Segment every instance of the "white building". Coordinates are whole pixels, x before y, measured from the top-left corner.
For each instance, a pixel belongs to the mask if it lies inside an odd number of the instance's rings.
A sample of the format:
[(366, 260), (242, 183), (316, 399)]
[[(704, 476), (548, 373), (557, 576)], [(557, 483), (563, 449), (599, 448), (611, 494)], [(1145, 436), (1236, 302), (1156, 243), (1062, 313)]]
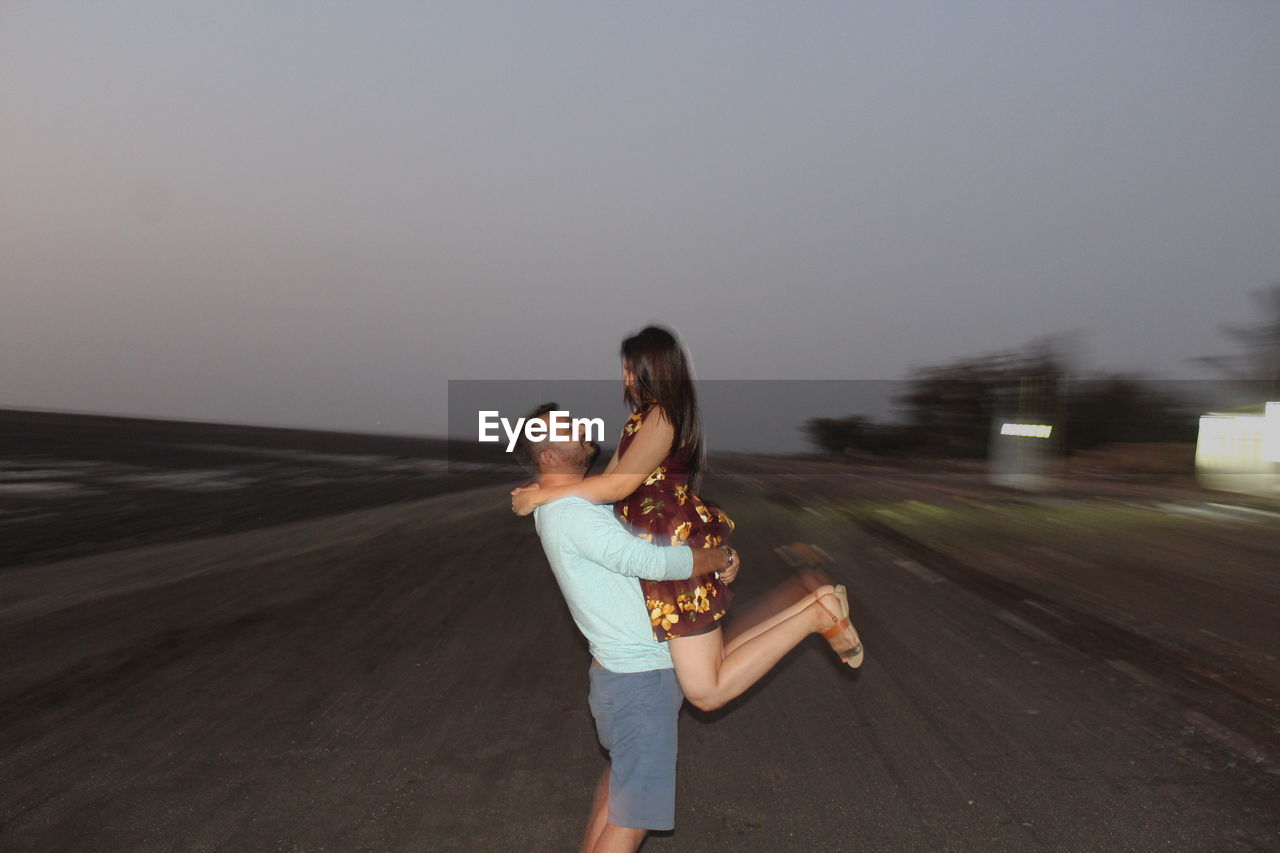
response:
[(1280, 497), (1280, 402), (1267, 402), (1265, 406), (1251, 407), (1231, 412), (1205, 414), (1200, 418), (1196, 454), (1197, 479), (1207, 488), (1264, 496)]

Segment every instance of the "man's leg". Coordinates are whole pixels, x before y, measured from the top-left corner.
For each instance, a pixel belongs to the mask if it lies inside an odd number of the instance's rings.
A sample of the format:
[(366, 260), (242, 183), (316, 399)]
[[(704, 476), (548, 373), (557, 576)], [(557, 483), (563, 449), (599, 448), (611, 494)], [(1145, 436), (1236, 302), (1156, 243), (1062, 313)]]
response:
[(588, 822), (581, 853), (632, 853), (639, 848), (647, 834), (647, 830), (619, 827), (608, 824), (608, 796), (611, 767), (606, 767), (596, 787), (591, 813)]
[(587, 823), (581, 853), (591, 853), (597, 840), (607, 823), (608, 809), (609, 778), (611, 773), (611, 767), (607, 765), (596, 786), (591, 810)]
[(634, 853), (639, 849), (647, 834), (647, 830), (619, 827), (607, 823), (603, 832), (590, 853)]
[(671, 669), (617, 675), (593, 666), (591, 673), (592, 690), (589, 696), (601, 743), (610, 754), (610, 765), (597, 785), (582, 849), (583, 853), (633, 853), (641, 846), (650, 829), (671, 829), (674, 825), (674, 790), (678, 740), (676, 726), (683, 695)]

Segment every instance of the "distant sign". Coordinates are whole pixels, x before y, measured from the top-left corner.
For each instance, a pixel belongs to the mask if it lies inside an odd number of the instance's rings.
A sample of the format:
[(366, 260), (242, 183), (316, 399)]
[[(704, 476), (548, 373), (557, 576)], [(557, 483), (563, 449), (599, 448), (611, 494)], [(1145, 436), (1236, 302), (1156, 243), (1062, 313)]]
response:
[(1052, 429), (1051, 425), (1036, 424), (1004, 423), (1000, 431), (1001, 435), (1005, 435), (1046, 439), (1050, 437)]

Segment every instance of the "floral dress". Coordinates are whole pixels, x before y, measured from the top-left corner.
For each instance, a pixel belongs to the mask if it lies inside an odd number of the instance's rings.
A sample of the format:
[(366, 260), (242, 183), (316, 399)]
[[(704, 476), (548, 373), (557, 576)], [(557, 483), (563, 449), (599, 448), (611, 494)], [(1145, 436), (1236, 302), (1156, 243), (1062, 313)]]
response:
[[(676, 447), (632, 494), (614, 504), (615, 515), (639, 537), (659, 545), (689, 545), (693, 547), (712, 548), (725, 543), (734, 529), (734, 522), (716, 505), (689, 492), (690, 450)], [(655, 637), (660, 642), (678, 637), (696, 635), (713, 630), (726, 613), (732, 594), (726, 585), (713, 576), (700, 576), (680, 581), (641, 581)], [(645, 412), (637, 412), (625, 423), (617, 451), (620, 459), (643, 424)]]

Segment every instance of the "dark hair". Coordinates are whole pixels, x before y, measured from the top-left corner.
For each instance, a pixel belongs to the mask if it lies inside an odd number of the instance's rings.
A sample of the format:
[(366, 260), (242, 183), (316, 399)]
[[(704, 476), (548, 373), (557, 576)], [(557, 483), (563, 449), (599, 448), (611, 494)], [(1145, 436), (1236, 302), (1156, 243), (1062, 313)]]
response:
[[(540, 464), (538, 458), (541, 442), (528, 440), (526, 431), (522, 429), (518, 437), (516, 446), (521, 454), (521, 461), (535, 474), (540, 473)], [(554, 402), (548, 402), (540, 405), (525, 416), (525, 422), (544, 416), (553, 411), (559, 410), (558, 404)]]
[(695, 490), (699, 487), (705, 452), (702, 430), (690, 360), (684, 348), (672, 331), (652, 324), (624, 340), (621, 349), (622, 360), (634, 375), (634, 384), (624, 388), (624, 401), (634, 414), (658, 405), (674, 429), (673, 449), (688, 448), (690, 452), (690, 485)]

